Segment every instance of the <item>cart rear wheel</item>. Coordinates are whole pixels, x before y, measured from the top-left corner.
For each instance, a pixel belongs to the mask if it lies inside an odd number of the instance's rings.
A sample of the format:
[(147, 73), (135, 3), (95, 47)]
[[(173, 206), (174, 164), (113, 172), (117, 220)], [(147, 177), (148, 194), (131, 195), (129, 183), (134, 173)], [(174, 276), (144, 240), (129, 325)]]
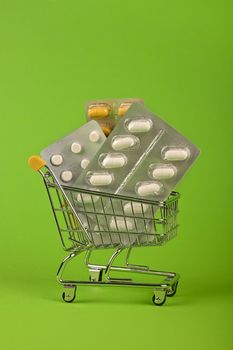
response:
[(164, 304), (166, 300), (167, 291), (166, 290), (164, 291), (155, 291), (153, 296), (152, 299), (153, 303), (157, 306), (160, 306)]
[(172, 284), (171, 289), (168, 289), (167, 292), (167, 296), (170, 297), (174, 296), (175, 295), (177, 291), (178, 281), (173, 285)]
[(76, 296), (76, 286), (72, 287), (68, 287), (68, 289), (66, 286), (64, 292), (62, 294), (62, 298), (65, 302), (70, 303), (74, 301)]

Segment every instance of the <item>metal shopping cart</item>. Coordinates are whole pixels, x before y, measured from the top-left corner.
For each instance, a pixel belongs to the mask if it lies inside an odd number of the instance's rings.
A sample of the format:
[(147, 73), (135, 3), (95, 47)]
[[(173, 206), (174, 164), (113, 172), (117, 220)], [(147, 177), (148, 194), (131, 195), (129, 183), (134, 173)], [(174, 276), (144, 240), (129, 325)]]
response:
[[(127, 286), (148, 287), (154, 290), (152, 300), (155, 305), (162, 305), (166, 301), (166, 297), (175, 295), (180, 275), (172, 272), (150, 270), (149, 267), (129, 263), (130, 254), (133, 247), (154, 246), (161, 246), (177, 235), (177, 221), (179, 193), (173, 191), (165, 202), (135, 199), (127, 196), (115, 195), (65, 186), (61, 186), (57, 180), (52, 170), (48, 167), (43, 159), (37, 156), (33, 156), (29, 158), (30, 166), (41, 174), (46, 188), (63, 248), (70, 254), (62, 262), (57, 273), (57, 280), (65, 288), (62, 297), (65, 302), (71, 302), (75, 299), (77, 286), (81, 285), (114, 286)], [(85, 264), (89, 271), (89, 281), (63, 279), (63, 274), (67, 264), (82, 252), (86, 252)], [(162, 283), (152, 283), (136, 282), (130, 279), (109, 276), (114, 272), (125, 272), (143, 274), (164, 277)], [(91, 253), (96, 249), (114, 248), (114, 252), (106, 265), (90, 263)], [(127, 253), (124, 266), (113, 266), (114, 261), (124, 249)], [(109, 216), (115, 220), (114, 231), (109, 226)], [(123, 209), (126, 202), (132, 208), (127, 215)], [(141, 206), (141, 214), (135, 213), (135, 206)], [(134, 222), (133, 229), (126, 224), (128, 219)], [(85, 200), (88, 196), (90, 205), (87, 205)], [(117, 207), (117, 213), (113, 210)], [(98, 207), (96, 204), (98, 196)], [(120, 212), (118, 207), (122, 208)]]

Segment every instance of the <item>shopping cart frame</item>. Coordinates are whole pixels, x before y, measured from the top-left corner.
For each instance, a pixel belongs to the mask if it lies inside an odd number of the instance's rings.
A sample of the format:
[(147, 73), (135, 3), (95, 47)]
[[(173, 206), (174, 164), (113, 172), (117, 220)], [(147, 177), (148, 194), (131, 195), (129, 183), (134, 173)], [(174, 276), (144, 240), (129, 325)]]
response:
[[(69, 255), (65, 257), (61, 263), (57, 272), (57, 280), (64, 288), (62, 295), (64, 302), (70, 302), (75, 301), (77, 286), (114, 286), (145, 287), (153, 289), (153, 295), (152, 300), (155, 305), (163, 305), (168, 297), (175, 296), (180, 276), (174, 272), (152, 270), (147, 266), (131, 264), (129, 260), (132, 248), (144, 246), (158, 246), (165, 243), (176, 235), (178, 226), (176, 219), (178, 212), (178, 201), (180, 194), (176, 192), (172, 192), (170, 198), (164, 202), (136, 199), (128, 196), (114, 195), (101, 192), (101, 193), (80, 188), (75, 188), (67, 186), (61, 186), (52, 170), (48, 167), (43, 159), (37, 156), (33, 156), (29, 158), (29, 164), (33, 170), (39, 172), (43, 179), (47, 192), (63, 248)], [(121, 241), (115, 244), (111, 241), (108, 245), (100, 243), (96, 245), (90, 235), (74, 204), (68, 194), (74, 192), (84, 195), (97, 196), (112, 201), (127, 201), (131, 203), (138, 203), (150, 205), (159, 209), (163, 214), (163, 219), (154, 219), (156, 223), (162, 226), (164, 230), (162, 234), (156, 236), (156, 240), (149, 241), (148, 237), (151, 238), (151, 234), (141, 232), (142, 237), (147, 237), (143, 244), (137, 242), (131, 243), (128, 239), (128, 245), (124, 245)], [(67, 266), (72, 260), (80, 255), (86, 251), (84, 262), (89, 271), (89, 281), (64, 279), (63, 276)], [(109, 275), (112, 271), (119, 272), (126, 272), (164, 277), (162, 283), (153, 283), (137, 282), (127, 278), (114, 278)], [(92, 252), (97, 249), (105, 249), (107, 248), (114, 248), (114, 252), (109, 259), (107, 264), (95, 264), (90, 261)], [(113, 264), (116, 258), (125, 250), (127, 250), (124, 266), (117, 266)], [(66, 230), (62, 229), (57, 213), (58, 210), (65, 218)], [(58, 198), (59, 209), (54, 204), (52, 190)], [(68, 234), (68, 238), (70, 245), (64, 242), (64, 231)], [(126, 231), (122, 232), (117, 228), (117, 232), (120, 237), (126, 236)], [(137, 230), (137, 240), (139, 236), (139, 232)], [(127, 233), (130, 238), (128, 230)]]

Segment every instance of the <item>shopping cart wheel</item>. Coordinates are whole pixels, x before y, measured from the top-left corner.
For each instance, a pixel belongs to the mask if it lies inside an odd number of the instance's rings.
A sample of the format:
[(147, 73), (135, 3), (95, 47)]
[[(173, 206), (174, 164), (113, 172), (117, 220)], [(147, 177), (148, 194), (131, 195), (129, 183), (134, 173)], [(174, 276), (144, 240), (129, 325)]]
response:
[(166, 300), (167, 291), (165, 290), (156, 290), (158, 291), (154, 291), (154, 294), (152, 298), (153, 303), (157, 306), (160, 306), (164, 304)]
[(74, 301), (76, 296), (76, 286), (72, 287), (65, 287), (65, 291), (62, 294), (62, 298), (65, 302), (70, 303)]
[(177, 291), (178, 281), (173, 285), (172, 284), (171, 288), (168, 289), (167, 292), (167, 296), (170, 297), (171, 297), (175, 295)]

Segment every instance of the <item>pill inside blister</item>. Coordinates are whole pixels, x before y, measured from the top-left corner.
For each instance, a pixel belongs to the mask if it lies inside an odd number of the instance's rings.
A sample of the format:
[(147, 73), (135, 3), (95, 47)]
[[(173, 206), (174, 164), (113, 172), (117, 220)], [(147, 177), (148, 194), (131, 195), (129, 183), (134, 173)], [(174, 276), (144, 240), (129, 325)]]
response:
[(135, 227), (134, 220), (129, 218), (126, 218), (124, 219), (120, 217), (121, 218), (115, 218), (113, 217), (110, 222), (110, 229), (116, 231), (132, 231)]
[(99, 199), (100, 198), (99, 196), (86, 194), (85, 193), (81, 194), (79, 193), (77, 196), (77, 201), (81, 203), (88, 204), (96, 203)]
[(98, 104), (90, 105), (88, 109), (88, 117), (91, 118), (101, 119), (102, 118), (107, 118), (109, 116), (111, 109), (110, 105), (103, 103), (102, 104)]
[(162, 150), (162, 156), (164, 160), (173, 161), (180, 161), (188, 159), (190, 155), (190, 152), (188, 148), (184, 147), (166, 147), (166, 148)]
[(144, 204), (135, 202), (129, 202), (124, 205), (124, 213), (127, 215), (142, 214), (146, 212), (149, 208), (149, 206), (148, 204)]
[(71, 150), (73, 153), (78, 154), (82, 151), (82, 147), (81, 144), (77, 143), (78, 142), (73, 142), (71, 146)]
[(127, 164), (127, 159), (125, 155), (121, 153), (108, 153), (106, 154), (102, 154), (99, 159), (99, 161), (102, 167), (105, 168), (117, 168), (122, 167)]
[(71, 181), (73, 176), (71, 171), (64, 171), (61, 173), (61, 177), (62, 181), (67, 182)]
[(111, 184), (113, 180), (113, 176), (110, 174), (106, 172), (98, 172), (90, 173), (92, 172), (88, 173), (87, 174), (87, 179), (90, 184), (96, 186), (105, 186)]
[(141, 133), (148, 132), (152, 127), (152, 121), (149, 119), (137, 118), (139, 119), (135, 118), (132, 120), (127, 120), (126, 122), (126, 126), (129, 131), (133, 133)]
[(89, 159), (85, 158), (84, 159), (83, 158), (81, 162), (81, 166), (83, 169), (87, 169), (85, 168), (89, 165), (90, 161)]
[(99, 123), (100, 126), (105, 135), (108, 136), (111, 132), (113, 128), (113, 126), (110, 127), (109, 125), (103, 123)]
[(123, 135), (121, 136), (115, 136), (112, 141), (112, 148), (117, 151), (131, 149), (138, 145), (140, 141), (139, 141), (138, 137), (131, 135), (133, 136)]
[(118, 109), (118, 116), (122, 117), (123, 116), (124, 116), (127, 111), (132, 104), (131, 102), (124, 102), (126, 103), (121, 103), (121, 104)]
[(169, 179), (175, 176), (177, 172), (177, 168), (175, 166), (169, 165), (161, 165), (151, 164), (151, 165), (149, 168), (149, 175), (153, 178), (158, 180), (161, 179)]
[(52, 165), (58, 166), (62, 164), (63, 162), (63, 158), (60, 154), (56, 154), (51, 157), (51, 161)]
[(92, 142), (98, 142), (100, 140), (100, 136), (99, 132), (94, 130), (95, 131), (92, 131), (89, 135), (89, 140)]
[(139, 195), (143, 197), (143, 196), (156, 195), (160, 194), (162, 190), (163, 185), (161, 183), (157, 182), (150, 182), (144, 181), (146, 182), (139, 182), (136, 186), (136, 190)]

